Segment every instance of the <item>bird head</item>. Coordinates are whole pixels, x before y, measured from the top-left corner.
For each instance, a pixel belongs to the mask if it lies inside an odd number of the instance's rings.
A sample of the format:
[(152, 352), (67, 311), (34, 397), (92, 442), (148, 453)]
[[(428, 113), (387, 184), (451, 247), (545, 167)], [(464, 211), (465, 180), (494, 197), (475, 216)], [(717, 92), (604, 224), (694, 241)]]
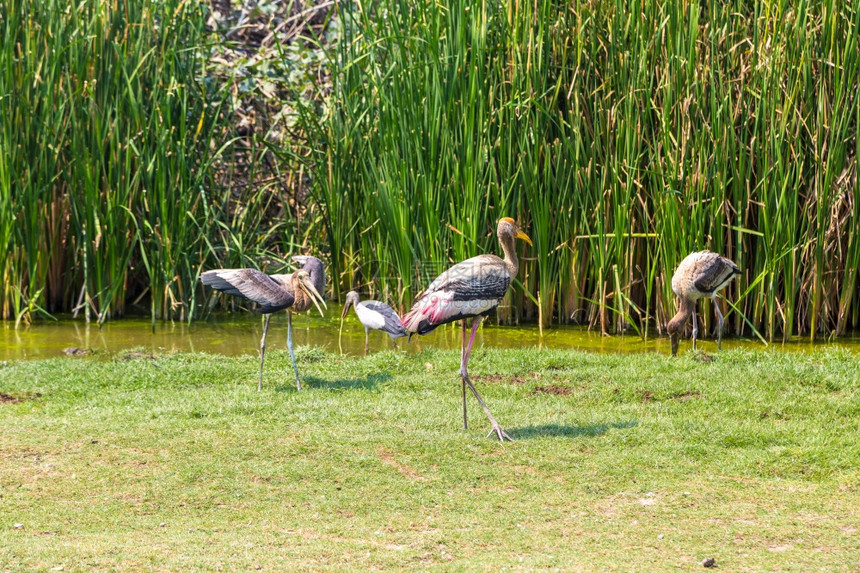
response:
[(351, 291), (347, 293), (345, 300), (345, 304), (342, 312), (341, 319), (345, 318), (349, 309), (351, 305), (356, 305), (359, 301), (359, 294), (355, 291)]
[(504, 217), (499, 220), (498, 225), (498, 233), (502, 235), (502, 233), (511, 235), (514, 239), (521, 239), (527, 242), (531, 246), (533, 245), (531, 240), (519, 227), (515, 220), (509, 217)]
[(306, 271), (299, 270), (292, 274), (292, 280), (294, 283), (294, 287), (296, 286), (306, 293), (316, 307), (322, 316), (324, 316), (323, 310), (320, 306), (320, 302), (323, 307), (327, 308), (326, 304), (322, 296), (314, 286), (310, 276)]
[(670, 333), (671, 352), (672, 356), (677, 356), (677, 354), (679, 343), (680, 335), (678, 332)]
[(680, 337), (685, 321), (678, 320), (674, 318), (667, 324), (667, 333), (669, 334), (671, 346), (671, 352), (672, 356), (676, 356), (678, 350)]
[(670, 337), (672, 355), (676, 357), (680, 338), (685, 328), (686, 323), (690, 316), (695, 311), (695, 301), (684, 297), (679, 297), (679, 312), (667, 323), (666, 330)]

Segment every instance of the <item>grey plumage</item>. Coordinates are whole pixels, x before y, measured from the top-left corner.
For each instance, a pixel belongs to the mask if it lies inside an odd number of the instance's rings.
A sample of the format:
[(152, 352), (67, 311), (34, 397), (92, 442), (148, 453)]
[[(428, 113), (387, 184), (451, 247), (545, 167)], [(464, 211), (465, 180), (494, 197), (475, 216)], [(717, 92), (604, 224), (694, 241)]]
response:
[(202, 283), (224, 293), (253, 301), (259, 305), (257, 312), (264, 314), (272, 313), (292, 306), (295, 300), (294, 294), (278, 281), (266, 274), (256, 269), (245, 268), (243, 269), (220, 269), (204, 272), (201, 276)]
[(379, 301), (371, 300), (367, 300), (359, 303), (371, 311), (378, 313), (383, 316), (385, 322), (383, 327), (379, 329), (387, 333), (391, 338), (397, 338), (406, 336), (407, 334), (401, 323), (401, 317), (391, 307), (386, 304)]
[(454, 292), (452, 300), (469, 300), (475, 298), (497, 298), (501, 301), (510, 285), (511, 276), (516, 274), (516, 269), (512, 272), (503, 259), (491, 254), (485, 254), (476, 256), (456, 264), (444, 272), (431, 283), (420, 298), (432, 293), (443, 290)]
[(414, 303), (411, 311), (403, 319), (407, 332), (424, 335), (444, 324), (473, 317), (489, 315), (499, 305), (510, 285), (512, 277), (516, 275), (518, 263), (515, 257), (508, 262), (494, 255), (486, 254), (476, 256), (456, 264), (435, 279)]
[(201, 280), (204, 284), (224, 293), (256, 302), (259, 306), (257, 311), (265, 315), (264, 327), (260, 348), (260, 375), (258, 390), (262, 388), (263, 369), (267, 334), (271, 313), (287, 308), (287, 342), (298, 388), (302, 388), (296, 364), (292, 341), (291, 310), (304, 311), (315, 305), (322, 315), (320, 303), (325, 307), (325, 301), (320, 292), (324, 292), (325, 282), (324, 267), (321, 260), (307, 256), (294, 256), (293, 260), (300, 268), (294, 273), (282, 275), (268, 275), (256, 269), (218, 269), (202, 273)]
[(706, 250), (692, 253), (683, 259), (673, 275), (672, 282), (672, 289), (677, 296), (693, 300), (701, 298), (711, 298), (729, 283), (735, 275), (741, 274), (740, 269), (730, 260), (716, 253)]
[(713, 253), (709, 253), (716, 256), (710, 258), (710, 264), (701, 265), (699, 269), (700, 273), (693, 283), (694, 287), (702, 293), (707, 294), (713, 293), (725, 287), (735, 274), (741, 274), (740, 270), (731, 260)]

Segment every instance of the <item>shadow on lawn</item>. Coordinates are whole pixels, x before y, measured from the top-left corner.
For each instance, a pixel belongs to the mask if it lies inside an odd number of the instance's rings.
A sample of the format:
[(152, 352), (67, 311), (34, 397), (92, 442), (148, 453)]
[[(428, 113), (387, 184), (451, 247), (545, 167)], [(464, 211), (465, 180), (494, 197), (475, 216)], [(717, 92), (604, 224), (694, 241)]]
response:
[(530, 426), (505, 430), (514, 440), (541, 437), (591, 437), (601, 435), (611, 429), (627, 429), (632, 428), (638, 425), (638, 421), (629, 421), (627, 422), (619, 422), (608, 424), (601, 424), (582, 426), (570, 426), (553, 424), (549, 424), (537, 426)]
[[(375, 389), (378, 384), (387, 382), (393, 377), (389, 374), (383, 373), (370, 375), (362, 378), (347, 379), (327, 380), (313, 376), (308, 376), (302, 377), (302, 383), (303, 387), (328, 389), (331, 390), (370, 390)], [(293, 384), (281, 384), (274, 388), (276, 392), (295, 392), (297, 387)]]

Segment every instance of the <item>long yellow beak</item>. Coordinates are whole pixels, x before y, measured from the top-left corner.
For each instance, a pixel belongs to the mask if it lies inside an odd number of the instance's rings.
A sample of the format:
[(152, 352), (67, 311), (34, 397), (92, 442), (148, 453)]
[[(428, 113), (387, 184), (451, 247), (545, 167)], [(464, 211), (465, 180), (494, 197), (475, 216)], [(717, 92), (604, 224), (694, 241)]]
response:
[(517, 228), (517, 233), (515, 236), (515, 238), (524, 240), (526, 242), (531, 246), (533, 246), (533, 244), (531, 240), (525, 233), (518, 229)]
[(341, 320), (345, 318), (351, 305), (351, 303), (347, 302), (344, 306), (341, 317)]
[(320, 304), (327, 309), (326, 303), (323, 298), (313, 285), (308, 278), (299, 282), (301, 286), (309, 296), (322, 317), (324, 314)]

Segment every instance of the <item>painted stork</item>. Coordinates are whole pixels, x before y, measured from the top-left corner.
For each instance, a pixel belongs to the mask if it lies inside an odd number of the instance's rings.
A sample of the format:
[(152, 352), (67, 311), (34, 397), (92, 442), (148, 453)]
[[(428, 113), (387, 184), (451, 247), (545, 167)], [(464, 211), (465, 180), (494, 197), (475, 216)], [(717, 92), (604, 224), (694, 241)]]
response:
[(350, 307), (354, 308), (355, 313), (365, 329), (365, 342), (364, 355), (368, 355), (369, 341), (369, 330), (381, 330), (388, 334), (395, 351), (397, 347), (394, 339), (406, 336), (407, 334), (401, 323), (399, 315), (387, 304), (374, 300), (360, 301), (359, 294), (355, 291), (350, 291), (346, 297), (341, 319), (345, 318)]
[(260, 377), (257, 390), (262, 390), (263, 370), (267, 331), (271, 314), (283, 309), (287, 309), (288, 328), (287, 333), (287, 343), (296, 379), (297, 389), (301, 391), (301, 384), (296, 364), (292, 340), (292, 328), (291, 317), (292, 311), (304, 312), (314, 306), (323, 314), (320, 304), (327, 306), (321, 293), (325, 287), (325, 276), (323, 263), (318, 258), (307, 256), (294, 256), (291, 260), (301, 268), (292, 274), (268, 275), (255, 269), (221, 269), (204, 272), (200, 277), (203, 284), (230, 295), (247, 299), (257, 303), (259, 307), (256, 311), (265, 315), (264, 328), (260, 346)]
[[(495, 432), (500, 441), (513, 440), (502, 429), (482, 399), (469, 378), (467, 367), (476, 332), (484, 316), (490, 313), (499, 305), (518, 269), (518, 260), (515, 247), (515, 239), (519, 238), (532, 245), (530, 238), (521, 231), (513, 219), (506, 217), (498, 220), (497, 235), (504, 254), (504, 259), (488, 254), (477, 256), (458, 263), (436, 278), (403, 318), (402, 323), (407, 333), (423, 335), (444, 324), (458, 320), (462, 321), (462, 347), (460, 372), (463, 403), (463, 427), (467, 430), (466, 401), (466, 386), (471, 390), (490, 421), (492, 428), (488, 436)], [(473, 317), (471, 334), (466, 345), (466, 319)]]
[[(679, 311), (668, 323), (667, 330), (670, 336), (672, 356), (677, 355), (679, 338), (691, 313), (693, 321), (692, 342), (695, 351), (698, 332), (696, 309), (696, 302), (702, 298), (710, 298), (713, 302), (718, 292), (729, 284), (734, 277), (741, 274), (740, 269), (730, 260), (716, 253), (707, 250), (692, 253), (682, 260), (672, 278), (672, 290), (679, 298)], [(719, 307), (715, 301), (714, 305), (718, 318), (718, 349), (721, 349), (721, 335), (724, 319)]]

